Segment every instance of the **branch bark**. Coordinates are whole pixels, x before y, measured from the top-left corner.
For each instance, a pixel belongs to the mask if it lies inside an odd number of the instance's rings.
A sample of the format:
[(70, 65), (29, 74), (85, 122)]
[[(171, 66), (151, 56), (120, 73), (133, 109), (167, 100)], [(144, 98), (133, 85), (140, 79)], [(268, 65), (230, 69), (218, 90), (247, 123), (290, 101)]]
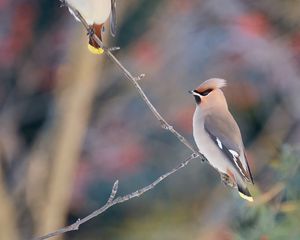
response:
[(192, 155), (184, 161), (179, 165), (163, 175), (150, 184), (127, 195), (115, 198), (117, 192), (118, 186), (118, 181), (116, 181), (112, 189), (112, 192), (106, 204), (83, 219), (79, 219), (74, 223), (66, 227), (57, 230), (53, 232), (43, 236), (33, 239), (36, 240), (42, 240), (57, 236), (67, 232), (78, 230), (80, 225), (92, 219), (101, 214), (111, 207), (117, 204), (122, 203), (129, 200), (140, 196), (146, 192), (152, 189), (166, 178), (173, 174), (187, 165), (191, 160), (200, 157), (201, 161), (206, 161), (206, 158), (190, 143), (166, 121), (153, 105), (150, 101), (147, 96), (142, 89), (138, 82), (140, 80), (146, 75), (142, 74), (137, 77), (134, 77), (123, 65), (112, 53), (110, 49), (104, 46), (101, 40), (91, 31), (89, 26), (85, 20), (78, 11), (71, 6), (64, 0), (64, 5), (70, 8), (76, 16), (81, 22), (84, 26), (87, 31), (92, 33), (92, 37), (103, 49), (105, 54), (121, 71), (125, 76), (134, 86), (138, 92), (142, 99), (159, 122), (162, 128), (169, 131), (183, 144), (192, 151)]
[(117, 204), (125, 202), (130, 200), (130, 199), (139, 197), (148, 191), (152, 189), (161, 182), (165, 179), (179, 170), (183, 168), (192, 160), (198, 157), (198, 155), (197, 154), (193, 154), (176, 167), (171, 170), (158, 178), (150, 184), (133, 192), (126, 195), (115, 198), (116, 194), (118, 190), (118, 179), (114, 184), (111, 193), (111, 194), (106, 204), (100, 208), (96, 210), (89, 215), (82, 219), (79, 219), (74, 223), (70, 225), (43, 236), (32, 239), (34, 240), (43, 240), (47, 239), (69, 232), (78, 230), (80, 226), (81, 225), (86, 222), (96, 217), (104, 212), (113, 206)]
[[(180, 133), (175, 130), (173, 126), (168, 123), (157, 110), (153, 105), (139, 84), (138, 81), (145, 77), (145, 74), (141, 74), (135, 78), (124, 66), (112, 53), (109, 48), (105, 47), (100, 39), (94, 34), (92, 34), (93, 39), (97, 42), (97, 44), (103, 48), (104, 52), (109, 59), (120, 69), (125, 76), (134, 86), (138, 92), (142, 99), (156, 118), (160, 123), (162, 128), (169, 131), (181, 142), (189, 149), (195, 154), (196, 154), (200, 157), (202, 161), (206, 161), (206, 158), (198, 150), (194, 148), (192, 144), (187, 141)], [(83, 25), (88, 32), (92, 32), (89, 25), (77, 10), (71, 6), (65, 1), (64, 4), (73, 11), (73, 12)]]

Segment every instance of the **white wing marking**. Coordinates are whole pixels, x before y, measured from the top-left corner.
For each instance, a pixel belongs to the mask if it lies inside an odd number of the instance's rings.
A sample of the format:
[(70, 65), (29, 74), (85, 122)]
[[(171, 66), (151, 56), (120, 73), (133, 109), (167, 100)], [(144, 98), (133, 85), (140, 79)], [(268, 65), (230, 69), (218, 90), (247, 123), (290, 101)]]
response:
[(238, 163), (238, 159), (239, 155), (236, 151), (228, 149), (230, 150), (228, 151), (232, 154), (233, 158), (234, 161), (236, 165), (242, 174), (244, 176), (245, 176), (244, 173), (244, 172), (241, 168)]
[(221, 142), (217, 137), (216, 139), (217, 143), (220, 149), (223, 149), (223, 147)]
[(234, 157), (238, 157), (239, 155), (236, 151), (232, 150), (229, 149), (229, 151), (232, 155)]

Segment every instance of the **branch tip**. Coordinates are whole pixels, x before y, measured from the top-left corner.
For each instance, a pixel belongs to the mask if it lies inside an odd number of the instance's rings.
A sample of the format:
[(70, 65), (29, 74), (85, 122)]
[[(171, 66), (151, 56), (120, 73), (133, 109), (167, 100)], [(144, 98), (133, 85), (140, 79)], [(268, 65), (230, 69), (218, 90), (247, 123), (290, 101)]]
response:
[(113, 186), (112, 190), (117, 191), (118, 189), (119, 180), (116, 180)]
[(139, 81), (143, 79), (146, 75), (147, 74), (142, 73), (144, 74), (141, 74), (133, 79), (136, 81)]
[(109, 198), (107, 202), (107, 203), (111, 203), (114, 199), (117, 193), (118, 189), (119, 180), (116, 180), (112, 188), (112, 190)]
[(166, 121), (156, 109), (150, 101), (139, 84), (138, 82), (146, 76), (145, 74), (141, 74), (137, 77), (133, 77), (132, 75), (123, 65), (111, 52), (121, 49), (118, 47), (114, 47), (110, 48), (103, 46), (103, 43), (89, 26), (86, 21), (79, 12), (79, 11), (74, 8), (65, 0), (60, 0), (62, 6), (68, 7), (80, 21), (88, 32), (88, 35), (93, 38), (98, 45), (103, 49), (106, 54), (121, 70), (127, 79), (131, 81), (146, 104), (151, 111), (160, 123), (161, 127), (169, 131), (180, 141), (189, 149), (193, 152), (190, 157), (186, 159), (176, 167), (170, 171), (164, 174), (158, 178), (150, 184), (144, 187), (126, 195), (115, 198), (118, 190), (118, 186), (119, 182), (118, 180), (115, 181), (112, 188), (111, 193), (106, 204), (97, 210), (82, 219), (78, 219), (75, 223), (64, 228), (59, 229), (53, 232), (35, 239), (38, 240), (42, 240), (50, 238), (54, 236), (60, 235), (67, 232), (78, 230), (80, 225), (101, 214), (111, 207), (115, 205), (129, 200), (140, 196), (146, 192), (154, 188), (155, 186), (168, 177), (187, 165), (191, 160), (199, 157), (204, 163), (207, 159), (197, 150), (179, 133)]

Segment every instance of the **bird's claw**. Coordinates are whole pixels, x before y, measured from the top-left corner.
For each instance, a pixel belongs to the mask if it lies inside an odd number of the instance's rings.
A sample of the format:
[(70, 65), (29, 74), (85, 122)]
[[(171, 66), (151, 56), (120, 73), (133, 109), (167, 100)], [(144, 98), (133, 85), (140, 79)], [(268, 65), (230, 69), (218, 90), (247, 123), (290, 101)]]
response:
[(235, 185), (228, 175), (223, 173), (220, 173), (221, 181), (225, 186), (234, 187), (235, 187)]
[(92, 37), (95, 33), (93, 29), (92, 28), (88, 28), (87, 32), (87, 36)]

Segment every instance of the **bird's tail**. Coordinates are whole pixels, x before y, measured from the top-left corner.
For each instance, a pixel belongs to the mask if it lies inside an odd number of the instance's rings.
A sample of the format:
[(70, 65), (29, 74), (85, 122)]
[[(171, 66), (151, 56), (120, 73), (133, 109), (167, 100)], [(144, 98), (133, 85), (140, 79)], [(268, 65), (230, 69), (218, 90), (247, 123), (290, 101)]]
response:
[(237, 183), (237, 186), (240, 197), (250, 202), (253, 202), (253, 198), (250, 193), (246, 185), (244, 184)]
[[(103, 54), (104, 51), (92, 37), (90, 35), (89, 41), (88, 48), (91, 53), (101, 55), (99, 54)], [(102, 41), (102, 30), (103, 24), (93, 24), (92, 29), (93, 30), (95, 35)]]

